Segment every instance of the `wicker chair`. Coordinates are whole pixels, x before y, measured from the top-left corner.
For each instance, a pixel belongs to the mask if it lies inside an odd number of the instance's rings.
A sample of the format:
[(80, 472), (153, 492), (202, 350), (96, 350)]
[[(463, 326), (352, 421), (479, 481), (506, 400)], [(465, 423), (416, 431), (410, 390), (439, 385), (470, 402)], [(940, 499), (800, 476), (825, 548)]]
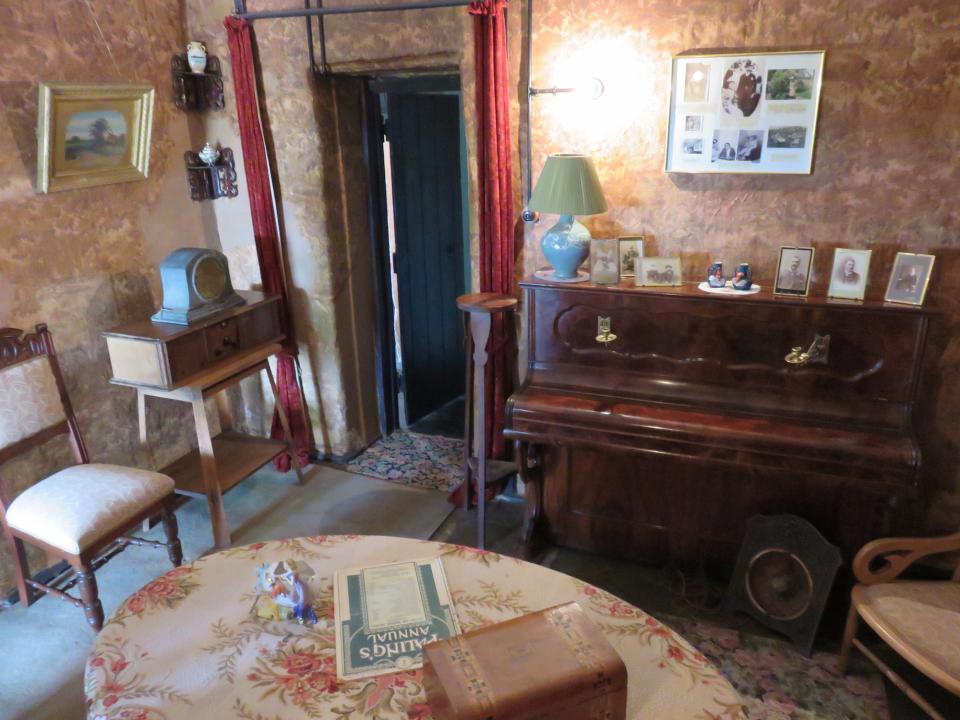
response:
[(848, 667), (852, 648), (856, 647), (914, 702), (933, 718), (943, 720), (942, 716), (902, 678), (855, 637), (861, 618), (893, 649), (918, 670), (954, 694), (960, 695), (960, 563), (949, 581), (899, 580), (900, 574), (917, 559), (936, 554), (960, 552), (960, 533), (939, 538), (893, 538), (876, 540), (863, 547), (855, 558), (853, 568), (859, 583), (853, 588), (851, 604), (841, 650), (840, 667), (843, 673)]

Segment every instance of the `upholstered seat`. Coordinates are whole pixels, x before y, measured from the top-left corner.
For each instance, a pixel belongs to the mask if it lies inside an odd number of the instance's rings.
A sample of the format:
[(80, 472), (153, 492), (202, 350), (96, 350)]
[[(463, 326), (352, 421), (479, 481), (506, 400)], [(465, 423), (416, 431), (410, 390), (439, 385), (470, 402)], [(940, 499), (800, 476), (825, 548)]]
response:
[(903, 581), (870, 585), (858, 585), (853, 592), (853, 602), (863, 619), (903, 656), (943, 685), (957, 692), (960, 688), (960, 582)]
[(138, 514), (174, 491), (174, 481), (163, 474), (139, 469), (105, 464), (84, 464), (63, 469), (24, 491), (12, 502), (7, 511), (7, 522), (10, 527), (70, 553), (78, 554)]
[[(0, 464), (58, 437), (68, 434), (77, 464), (34, 483), (10, 502), (11, 494), (4, 487), (5, 473), (0, 472), (0, 527), (8, 544), (20, 603), (29, 606), (37, 599), (37, 592), (53, 594), (83, 610), (89, 625), (97, 632), (102, 628), (104, 614), (94, 573), (96, 569), (130, 544), (164, 548), (173, 566), (181, 565), (182, 553), (175, 514), (174, 481), (162, 474), (138, 469), (104, 464), (92, 464), (64, 382), (50, 332), (45, 325), (37, 325), (34, 334), (11, 328), (0, 328)], [(70, 571), (58, 573), (47, 583), (31, 575), (25, 544), (32, 543), (69, 564)], [(127, 537), (127, 533), (159, 516), (167, 541)], [(76, 585), (80, 591), (79, 599), (66, 591)]]

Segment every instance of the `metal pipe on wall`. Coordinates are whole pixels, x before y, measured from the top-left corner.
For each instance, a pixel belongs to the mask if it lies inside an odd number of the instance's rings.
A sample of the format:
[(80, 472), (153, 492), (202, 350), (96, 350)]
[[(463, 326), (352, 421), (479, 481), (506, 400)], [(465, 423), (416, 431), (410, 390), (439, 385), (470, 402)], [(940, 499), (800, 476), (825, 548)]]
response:
[(295, 17), (304, 17), (373, 12), (387, 12), (409, 10), (416, 10), (464, 6), (469, 5), (471, 0), (422, 0), (394, 5), (363, 5), (336, 7), (327, 7), (266, 11), (258, 12), (246, 12), (244, 0), (235, 0), (236, 16), (249, 20), (271, 19)]

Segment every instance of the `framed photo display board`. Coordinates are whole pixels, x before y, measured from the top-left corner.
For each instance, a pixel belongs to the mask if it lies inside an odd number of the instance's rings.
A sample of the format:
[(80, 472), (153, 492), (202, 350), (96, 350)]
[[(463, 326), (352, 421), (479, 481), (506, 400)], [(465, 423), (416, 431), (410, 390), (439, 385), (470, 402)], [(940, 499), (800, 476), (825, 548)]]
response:
[(665, 171), (690, 173), (811, 174), (825, 50), (802, 52), (746, 53), (715, 55), (683, 55), (673, 57), (670, 111), (665, 166)]

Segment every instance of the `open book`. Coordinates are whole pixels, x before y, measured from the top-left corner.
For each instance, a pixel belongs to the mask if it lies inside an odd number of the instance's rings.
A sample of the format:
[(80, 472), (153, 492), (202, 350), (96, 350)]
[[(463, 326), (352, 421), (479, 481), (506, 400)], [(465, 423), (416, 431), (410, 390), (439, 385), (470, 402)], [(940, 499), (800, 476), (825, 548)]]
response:
[(437, 559), (410, 561), (338, 571), (335, 577), (335, 608), (337, 673), (340, 680), (356, 679), (423, 667), (421, 649), (424, 644), (460, 634), (460, 630), (449, 594), (441, 560)]

